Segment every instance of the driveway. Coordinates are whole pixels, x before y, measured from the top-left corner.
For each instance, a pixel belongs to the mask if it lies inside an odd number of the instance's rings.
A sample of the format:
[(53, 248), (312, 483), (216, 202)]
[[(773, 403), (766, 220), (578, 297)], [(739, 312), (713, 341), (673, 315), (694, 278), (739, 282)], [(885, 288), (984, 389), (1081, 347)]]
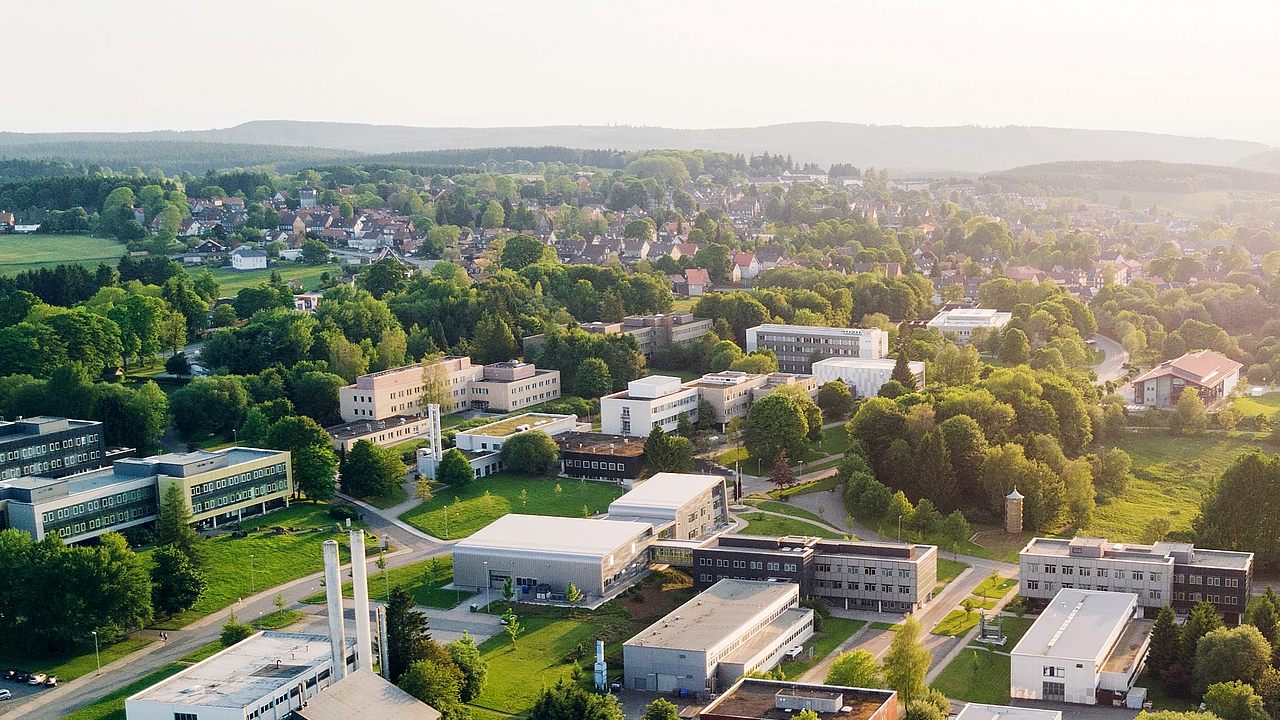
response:
[(1100, 334), (1095, 334), (1092, 339), (1096, 342), (1096, 347), (1105, 354), (1103, 361), (1097, 365), (1092, 366), (1097, 375), (1097, 384), (1102, 384), (1109, 381), (1119, 381), (1128, 373), (1123, 366), (1129, 361), (1129, 354), (1118, 341)]

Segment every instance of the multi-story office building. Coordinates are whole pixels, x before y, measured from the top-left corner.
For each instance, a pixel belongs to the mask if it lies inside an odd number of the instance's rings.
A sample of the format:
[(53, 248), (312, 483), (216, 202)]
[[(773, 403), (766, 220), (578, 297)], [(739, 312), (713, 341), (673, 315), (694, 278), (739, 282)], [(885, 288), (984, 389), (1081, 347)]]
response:
[(645, 467), (644, 439), (633, 437), (600, 433), (573, 432), (560, 435), (556, 439), (561, 454), (561, 474), (576, 478), (608, 481), (631, 487), (644, 476)]
[(692, 422), (698, 420), (699, 392), (696, 387), (683, 387), (678, 377), (655, 375), (631, 381), (627, 390), (601, 397), (600, 406), (602, 431), (607, 434), (626, 435), (640, 437), (647, 436), (655, 425), (667, 432), (675, 430), (682, 415)]
[(429, 417), (422, 415), (400, 415), (381, 420), (359, 421), (351, 422), (325, 428), (332, 438), (334, 450), (345, 453), (350, 451), (357, 442), (365, 440), (381, 447), (388, 447), (429, 435), (431, 425)]
[(1020, 552), (1020, 595), (1043, 604), (1063, 588), (1135, 593), (1146, 614), (1150, 616), (1167, 604), (1183, 615), (1199, 601), (1209, 601), (1230, 622), (1238, 622), (1246, 608), (1250, 590), (1253, 566), (1253, 553), (1202, 549), (1187, 543), (1158, 542), (1152, 545), (1110, 543), (1103, 539), (1082, 537), (1069, 539), (1035, 537)]
[(105, 447), (103, 426), (101, 422), (54, 417), (39, 416), (8, 422), (0, 422), (0, 480), (12, 479), (33, 474), (54, 478), (104, 466), (116, 456)]
[(745, 417), (753, 403), (784, 386), (796, 385), (812, 396), (817, 392), (818, 382), (813, 375), (788, 373), (753, 374), (737, 371), (723, 371), (704, 375), (699, 379), (685, 383), (684, 387), (698, 389), (700, 399), (707, 402), (715, 415), (715, 422), (723, 426), (735, 418)]
[[(579, 328), (588, 332), (603, 334), (629, 334), (635, 338), (642, 353), (649, 357), (656, 351), (672, 345), (696, 340), (711, 331), (714, 322), (710, 319), (698, 318), (687, 312), (641, 316), (628, 316), (621, 322), (596, 322), (579, 324)], [(537, 335), (524, 338), (523, 345), (526, 358), (532, 356), (545, 343), (545, 335)]]
[(682, 690), (695, 693), (722, 691), (748, 673), (768, 671), (778, 662), (789, 647), (803, 642), (813, 635), (814, 610), (799, 607), (799, 587), (794, 584), (727, 579), (718, 582), (627, 641), (623, 646), (624, 685), (633, 690), (667, 692)]
[(447, 414), (469, 408), (471, 383), (483, 377), (483, 368), (472, 365), (468, 357), (450, 356), (430, 364), (414, 364), (360, 376), (355, 383), (339, 390), (340, 412), (344, 422), (384, 420), (398, 416), (422, 414), (426, 409), (422, 403), (428, 385), (437, 386), (442, 402), (441, 412)]
[(832, 357), (882, 358), (888, 355), (888, 332), (878, 328), (844, 328), (774, 324), (764, 324), (746, 330), (746, 348), (748, 352), (764, 348), (773, 351), (777, 358), (779, 369), (785, 372), (811, 373), (814, 361)]
[(719, 476), (664, 472), (659, 472), (612, 502), (609, 507), (608, 518), (612, 520), (633, 520), (651, 522), (658, 531), (658, 537), (691, 540), (701, 538), (726, 526), (729, 522), (724, 478)]
[(561, 397), (560, 371), (556, 370), (540, 370), (530, 363), (511, 361), (487, 365), (482, 368), (482, 377), (470, 383), (470, 406), (474, 409), (510, 412)]
[(992, 309), (978, 308), (957, 308), (941, 311), (927, 323), (927, 327), (954, 337), (959, 344), (967, 344), (975, 330), (995, 331), (1004, 328), (1012, 320), (1012, 313)]
[(937, 581), (937, 546), (819, 539), (812, 537), (762, 537), (742, 535), (722, 535), (693, 550), (693, 574), (696, 588), (706, 587), (725, 578), (736, 578), (798, 583), (804, 596), (818, 596), (843, 607), (890, 612), (908, 612), (923, 606), (931, 597)]
[[(897, 360), (890, 358), (869, 359), (865, 358), (829, 358), (813, 363), (812, 371), (819, 385), (836, 380), (843, 382), (857, 398), (875, 397), (883, 385), (891, 379)], [(916, 388), (923, 388), (925, 383), (925, 363), (920, 361), (908, 361), (908, 367), (914, 377)]]
[(0, 500), (8, 526), (28, 531), (38, 540), (53, 533), (69, 544), (156, 520), (159, 504), (170, 486), (177, 485), (196, 524), (210, 527), (287, 505), (292, 488), (289, 452), (238, 447), (229, 449), (116, 460), (111, 467), (60, 478), (29, 476), (0, 482)]

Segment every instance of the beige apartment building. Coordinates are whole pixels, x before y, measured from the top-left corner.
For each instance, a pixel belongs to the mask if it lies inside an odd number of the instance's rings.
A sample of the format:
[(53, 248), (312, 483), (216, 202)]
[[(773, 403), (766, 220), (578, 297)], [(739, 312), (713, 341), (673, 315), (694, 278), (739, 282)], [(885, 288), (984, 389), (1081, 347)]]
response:
[(474, 409), (508, 412), (525, 408), (561, 397), (560, 374), (558, 370), (539, 370), (531, 363), (509, 361), (490, 364), (482, 367), (482, 377), (470, 383), (470, 407)]
[(340, 389), (340, 413), (344, 422), (382, 420), (401, 415), (415, 415), (426, 411), (421, 403), (425, 385), (429, 379), (443, 384), (444, 395), (441, 412), (447, 415), (469, 407), (471, 383), (483, 377), (483, 368), (472, 365), (470, 359), (464, 356), (449, 356), (431, 364), (414, 364), (360, 376), (355, 383)]

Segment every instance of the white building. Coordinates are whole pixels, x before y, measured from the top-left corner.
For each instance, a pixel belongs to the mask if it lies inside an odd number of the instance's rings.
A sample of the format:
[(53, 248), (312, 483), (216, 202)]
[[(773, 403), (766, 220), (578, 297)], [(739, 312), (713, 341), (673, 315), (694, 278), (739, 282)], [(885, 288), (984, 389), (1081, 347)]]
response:
[[(539, 431), (553, 437), (573, 431), (577, 428), (577, 416), (539, 413), (526, 413), (472, 429), (458, 432), (455, 436), (455, 447), (465, 453), (477, 478), (488, 476), (504, 469), (500, 452), (506, 441), (522, 432)], [(422, 448), (417, 452), (419, 472), (425, 476), (434, 478), (429, 448)]]
[(1012, 313), (992, 309), (978, 308), (959, 308), (941, 311), (927, 323), (928, 327), (949, 335), (953, 335), (959, 344), (967, 344), (973, 332), (981, 328), (993, 331), (1004, 328), (1012, 319)]
[(699, 390), (695, 387), (683, 387), (679, 377), (654, 375), (629, 382), (627, 390), (602, 397), (600, 403), (602, 433), (640, 437), (647, 436), (655, 425), (667, 432), (675, 431), (681, 416), (687, 417), (691, 423), (698, 419)]
[(1058, 710), (983, 704), (979, 703), (967, 703), (956, 716), (954, 720), (1062, 720), (1062, 713)]
[(1010, 696), (1015, 699), (1110, 705), (1124, 702), (1143, 666), (1153, 621), (1135, 619), (1139, 600), (1137, 594), (1066, 588), (1061, 589), (1011, 652)]
[[(832, 357), (813, 363), (812, 373), (816, 378), (819, 386), (835, 380), (841, 380), (851, 390), (855, 397), (873, 397), (877, 395), (881, 387), (891, 379), (896, 360), (888, 358), (854, 358)], [(920, 361), (908, 361), (908, 367), (914, 376), (917, 389), (923, 388), (925, 381), (925, 363)]]
[(698, 539), (728, 525), (726, 489), (724, 478), (713, 475), (661, 472), (654, 475), (611, 503), (607, 517), (612, 520), (634, 520), (652, 523), (658, 530), (658, 536), (686, 540)]
[(261, 250), (245, 247), (241, 247), (232, 252), (231, 257), (231, 264), (233, 269), (238, 270), (258, 270), (267, 268), (267, 254)]
[(813, 610), (799, 607), (799, 584), (726, 579), (715, 584), (630, 639), (623, 646), (625, 687), (636, 690), (666, 692), (685, 690), (692, 692), (722, 692), (747, 673), (772, 670), (788, 648), (806, 641), (813, 635)]
[(745, 330), (746, 348), (749, 353), (759, 349), (773, 350), (777, 358), (779, 370), (786, 372), (809, 373), (815, 359), (837, 357), (868, 358), (882, 358), (888, 356), (888, 332), (878, 328), (847, 328), (774, 324), (764, 324)]

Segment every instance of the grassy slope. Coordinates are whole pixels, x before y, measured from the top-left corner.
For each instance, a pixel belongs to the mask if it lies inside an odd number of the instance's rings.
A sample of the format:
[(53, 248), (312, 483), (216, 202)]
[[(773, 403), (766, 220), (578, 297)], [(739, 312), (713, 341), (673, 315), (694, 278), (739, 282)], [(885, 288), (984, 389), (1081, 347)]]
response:
[(795, 517), (782, 517), (756, 512), (742, 513), (739, 517), (748, 523), (744, 533), (755, 535), (773, 536), (794, 535), (812, 536), (837, 539), (843, 538), (844, 534), (832, 532), (826, 528)]
[[(438, 538), (453, 539), (468, 536), (500, 517), (511, 512), (526, 514), (581, 517), (584, 504), (593, 514), (605, 511), (609, 503), (623, 493), (620, 486), (563, 479), (532, 478), (511, 474), (501, 474), (475, 480), (462, 487), (437, 487), (434, 498), (401, 515), (402, 520)], [(520, 501), (521, 489), (527, 491), (527, 503)]]
[(113, 267), (126, 250), (124, 245), (113, 240), (83, 235), (32, 234), (28, 235), (5, 234), (0, 236), (0, 275), (13, 275), (25, 270), (46, 266), (51, 267), (61, 263), (78, 263), (93, 267), (103, 262)]
[[(239, 271), (226, 267), (209, 268), (219, 284), (219, 294), (223, 296), (234, 296), (238, 290), (268, 281), (273, 270), (279, 272), (285, 281), (298, 279), (308, 291), (319, 287), (321, 274), (327, 272), (332, 276), (342, 273), (340, 266), (330, 264), (309, 266), (283, 262), (263, 270)], [(199, 272), (198, 268), (192, 272)]]
[[(448, 556), (439, 556), (433, 558), (387, 570), (384, 576), (382, 571), (372, 570), (368, 580), (370, 600), (385, 601), (389, 587), (404, 585), (417, 605), (445, 609), (454, 607), (459, 601), (458, 592), (441, 589), (452, 582), (452, 558)], [(320, 592), (303, 599), (308, 603), (321, 604), (325, 602), (325, 594)], [(343, 586), (344, 597), (352, 597), (354, 592), (349, 582)]]
[(1258, 397), (1244, 396), (1233, 398), (1234, 408), (1243, 415), (1263, 415), (1269, 418), (1280, 409), (1280, 393), (1268, 393)]

